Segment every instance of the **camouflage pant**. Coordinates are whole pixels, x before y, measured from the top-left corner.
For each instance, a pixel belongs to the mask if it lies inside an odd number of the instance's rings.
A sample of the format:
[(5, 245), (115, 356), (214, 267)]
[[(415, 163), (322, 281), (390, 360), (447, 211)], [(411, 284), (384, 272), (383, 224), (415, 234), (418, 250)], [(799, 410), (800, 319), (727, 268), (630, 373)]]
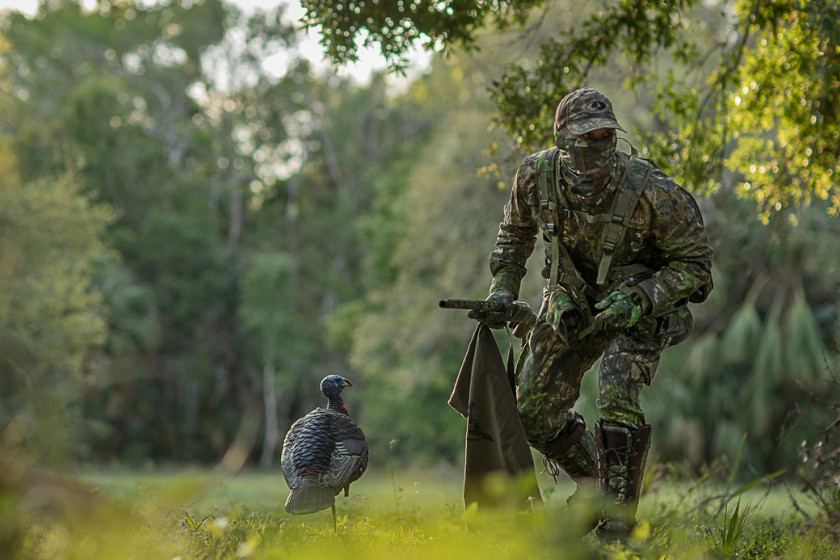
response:
[(626, 424), (633, 429), (646, 424), (639, 400), (642, 384), (649, 384), (656, 370), (665, 342), (660, 339), (645, 341), (623, 334), (595, 332), (571, 347), (565, 344), (550, 325), (540, 321), (530, 333), (526, 357), (521, 370), (517, 395), (519, 412), (530, 444), (539, 449), (557, 437), (574, 417), (573, 408), (580, 395), (580, 387), (583, 376), (603, 354), (599, 372), (599, 396), (597, 404), (601, 420)]

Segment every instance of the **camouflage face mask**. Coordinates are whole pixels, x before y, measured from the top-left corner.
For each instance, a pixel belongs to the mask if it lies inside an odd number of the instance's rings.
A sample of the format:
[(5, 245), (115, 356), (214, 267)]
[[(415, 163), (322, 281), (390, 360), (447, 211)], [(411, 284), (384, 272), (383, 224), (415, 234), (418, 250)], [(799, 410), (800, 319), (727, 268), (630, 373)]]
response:
[(573, 192), (579, 196), (590, 197), (599, 193), (607, 184), (612, 172), (617, 139), (615, 134), (611, 134), (605, 137), (596, 139), (584, 138), (568, 138), (559, 133), (556, 139), (563, 168), (564, 176)]

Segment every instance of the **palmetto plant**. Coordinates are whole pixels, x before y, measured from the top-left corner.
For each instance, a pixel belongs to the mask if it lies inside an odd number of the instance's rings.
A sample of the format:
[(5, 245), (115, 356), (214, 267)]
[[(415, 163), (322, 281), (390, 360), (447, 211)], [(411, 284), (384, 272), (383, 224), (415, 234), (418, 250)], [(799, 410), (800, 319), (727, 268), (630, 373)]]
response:
[(735, 456), (746, 434), (745, 461), (763, 473), (788, 466), (797, 444), (814, 425), (816, 411), (809, 397), (827, 377), (830, 365), (838, 359), (832, 344), (837, 333), (837, 272), (840, 260), (827, 249), (836, 228), (818, 208), (805, 208), (785, 216), (779, 216), (767, 225), (742, 213), (737, 200), (725, 197), (715, 200), (716, 207), (709, 227), (711, 237), (716, 240), (715, 289), (710, 299), (696, 310), (697, 323), (693, 340), (663, 356), (660, 378), (671, 398), (666, 404), (652, 401), (649, 407), (665, 418), (663, 453), (685, 454), (686, 447), (695, 450), (689, 456), (695, 468), (721, 455)]

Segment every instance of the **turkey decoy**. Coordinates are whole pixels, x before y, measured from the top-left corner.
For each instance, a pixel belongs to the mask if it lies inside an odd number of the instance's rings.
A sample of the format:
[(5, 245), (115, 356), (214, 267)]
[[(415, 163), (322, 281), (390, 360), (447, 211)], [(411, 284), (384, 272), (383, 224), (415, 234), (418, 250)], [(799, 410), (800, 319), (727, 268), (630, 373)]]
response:
[(281, 460), (284, 476), (291, 491), (285, 503), (285, 510), (292, 514), (308, 514), (331, 507), (335, 526), (335, 496), (343, 489), (347, 497), (350, 483), (361, 477), (368, 465), (368, 446), (363, 432), (351, 419), (340, 395), (344, 387), (352, 385), (348, 380), (338, 375), (328, 375), (321, 382), (321, 390), (327, 398), (327, 408), (317, 408), (295, 422), (285, 436)]

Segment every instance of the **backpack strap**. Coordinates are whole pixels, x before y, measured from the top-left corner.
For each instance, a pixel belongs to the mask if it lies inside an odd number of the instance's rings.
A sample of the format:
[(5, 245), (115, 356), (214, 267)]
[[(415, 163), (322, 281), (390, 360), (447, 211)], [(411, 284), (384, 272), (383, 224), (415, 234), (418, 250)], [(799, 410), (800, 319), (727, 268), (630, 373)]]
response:
[(646, 160), (632, 154), (618, 187), (618, 193), (613, 202), (611, 219), (604, 227), (603, 238), (603, 251), (596, 282), (599, 289), (603, 289), (607, 282), (615, 250), (622, 240), (639, 198), (647, 183), (653, 168), (652, 164)]
[(559, 206), (557, 202), (556, 183), (556, 162), (559, 151), (557, 147), (552, 147), (541, 154), (537, 164), (537, 182), (540, 199), (540, 214), (545, 226), (544, 230), (550, 239), (552, 253), (549, 283), (549, 288), (553, 289), (557, 284), (559, 267), (559, 247), (562, 243), (559, 239), (559, 234), (562, 230), (562, 224), (560, 220), (565, 217), (562, 212), (558, 212)]
[[(537, 182), (540, 195), (540, 211), (542, 220), (551, 245), (552, 255), (549, 282), (549, 289), (553, 289), (559, 282), (575, 286), (586, 285), (561, 240), (562, 226), (562, 221), (570, 218), (578, 211), (571, 210), (562, 205), (557, 190), (557, 182), (556, 178), (558, 149), (554, 146), (539, 157), (537, 168)], [(563, 265), (561, 273), (560, 268), (561, 260)]]
[(539, 157), (537, 164), (537, 182), (540, 201), (539, 215), (545, 230), (552, 235), (559, 229), (558, 225), (557, 216), (558, 205), (556, 200), (555, 179), (556, 160), (559, 151), (555, 146), (542, 153)]

